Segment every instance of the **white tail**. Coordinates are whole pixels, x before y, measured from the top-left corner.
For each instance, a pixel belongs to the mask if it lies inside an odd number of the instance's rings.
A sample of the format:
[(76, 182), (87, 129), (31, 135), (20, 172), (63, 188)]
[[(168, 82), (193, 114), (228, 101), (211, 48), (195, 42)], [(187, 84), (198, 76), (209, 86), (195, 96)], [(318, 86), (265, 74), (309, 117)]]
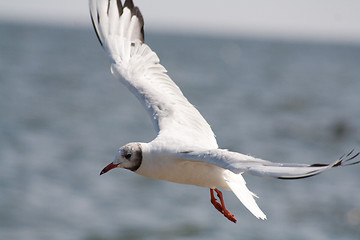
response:
[(241, 174), (236, 174), (234, 173), (229, 170), (225, 170), (224, 173), (224, 178), (227, 184), (234, 193), (242, 203), (253, 215), (259, 219), (265, 220), (266, 216), (258, 206), (254, 198), (254, 197), (258, 197), (253, 193), (246, 187), (246, 183), (244, 179)]

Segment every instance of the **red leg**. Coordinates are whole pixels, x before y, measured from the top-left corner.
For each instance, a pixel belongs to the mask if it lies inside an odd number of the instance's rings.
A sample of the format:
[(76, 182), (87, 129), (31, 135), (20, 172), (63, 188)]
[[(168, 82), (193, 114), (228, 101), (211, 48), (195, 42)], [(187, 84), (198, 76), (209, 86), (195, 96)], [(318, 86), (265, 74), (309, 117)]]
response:
[[(214, 189), (210, 189), (211, 198), (211, 202), (217, 210), (223, 214), (226, 218), (235, 223), (236, 223), (237, 220), (235, 219), (233, 214), (232, 214), (226, 209), (223, 198), (222, 192), (216, 188)], [(216, 191), (217, 195), (220, 200), (220, 203), (217, 201), (214, 195), (214, 190)]]
[(221, 204), (217, 201), (214, 195), (214, 190), (212, 189), (210, 189), (211, 198), (211, 202), (214, 206), (219, 212), (223, 213), (223, 209)]

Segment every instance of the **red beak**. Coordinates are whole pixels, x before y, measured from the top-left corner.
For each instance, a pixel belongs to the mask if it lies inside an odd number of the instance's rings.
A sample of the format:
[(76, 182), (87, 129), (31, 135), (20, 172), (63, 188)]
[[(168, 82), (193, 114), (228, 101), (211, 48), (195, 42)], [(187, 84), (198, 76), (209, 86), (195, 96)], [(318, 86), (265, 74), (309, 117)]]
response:
[(119, 164), (115, 164), (111, 163), (109, 164), (101, 171), (100, 175), (101, 175), (111, 170), (112, 169), (117, 167), (118, 165)]

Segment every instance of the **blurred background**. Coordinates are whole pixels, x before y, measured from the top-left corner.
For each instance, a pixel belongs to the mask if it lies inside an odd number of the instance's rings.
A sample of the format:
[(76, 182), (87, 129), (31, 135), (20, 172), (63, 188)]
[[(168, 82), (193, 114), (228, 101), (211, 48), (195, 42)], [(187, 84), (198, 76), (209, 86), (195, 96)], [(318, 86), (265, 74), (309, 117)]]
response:
[[(110, 74), (108, 59), (98, 43), (89, 20), (87, 1), (63, 1), (59, 3), (39, 0), (0, 1), (0, 235), (2, 239), (72, 239), (95, 240), (134, 239), (336, 239), (348, 240), (360, 239), (360, 166), (335, 169), (315, 177), (296, 181), (284, 181), (244, 175), (250, 189), (260, 197), (257, 201), (261, 209), (267, 214), (268, 220), (261, 221), (252, 216), (231, 192), (224, 192), (227, 207), (239, 219), (236, 225), (226, 219), (211, 205), (208, 189), (148, 179), (125, 170), (114, 170), (99, 178), (99, 171), (114, 158), (117, 148), (131, 141), (150, 141), (156, 136), (150, 120), (136, 98)], [(158, 55), (171, 76), (191, 102), (196, 106), (212, 126), (221, 147), (277, 162), (329, 163), (354, 148), (360, 151), (360, 18), (358, 1), (297, 1), (273, 0), (240, 1), (230, 0), (215, 4), (205, 0), (193, 1), (137, 0), (145, 19), (146, 41)]]

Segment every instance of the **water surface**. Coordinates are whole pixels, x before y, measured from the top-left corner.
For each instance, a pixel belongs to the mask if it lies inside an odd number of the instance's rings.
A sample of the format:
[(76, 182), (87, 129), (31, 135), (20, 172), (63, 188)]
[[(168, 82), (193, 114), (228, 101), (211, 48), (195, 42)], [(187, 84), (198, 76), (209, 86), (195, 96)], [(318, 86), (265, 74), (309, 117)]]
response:
[[(360, 239), (360, 166), (336, 169), (312, 178), (296, 181), (282, 181), (245, 175), (249, 188), (261, 197), (256, 201), (268, 217), (267, 221), (259, 221), (249, 213), (231, 192), (224, 193), (227, 206), (237, 217), (238, 224), (231, 223), (216, 211), (210, 203), (208, 189), (147, 179), (125, 170), (114, 170), (99, 178), (99, 171), (113, 159), (118, 147), (132, 141), (149, 141), (156, 136), (150, 120), (137, 100), (110, 74), (108, 60), (98, 43), (92, 29), (68, 29), (1, 23), (0, 28), (0, 233), (1, 239), (53, 240), (80, 239), (225, 239)], [(220, 147), (279, 162), (324, 163), (336, 160), (342, 154), (360, 146), (360, 46), (276, 41), (244, 38), (237, 39), (149, 33), (145, 39), (158, 54), (169, 73), (190, 100), (208, 120), (216, 134)]]

